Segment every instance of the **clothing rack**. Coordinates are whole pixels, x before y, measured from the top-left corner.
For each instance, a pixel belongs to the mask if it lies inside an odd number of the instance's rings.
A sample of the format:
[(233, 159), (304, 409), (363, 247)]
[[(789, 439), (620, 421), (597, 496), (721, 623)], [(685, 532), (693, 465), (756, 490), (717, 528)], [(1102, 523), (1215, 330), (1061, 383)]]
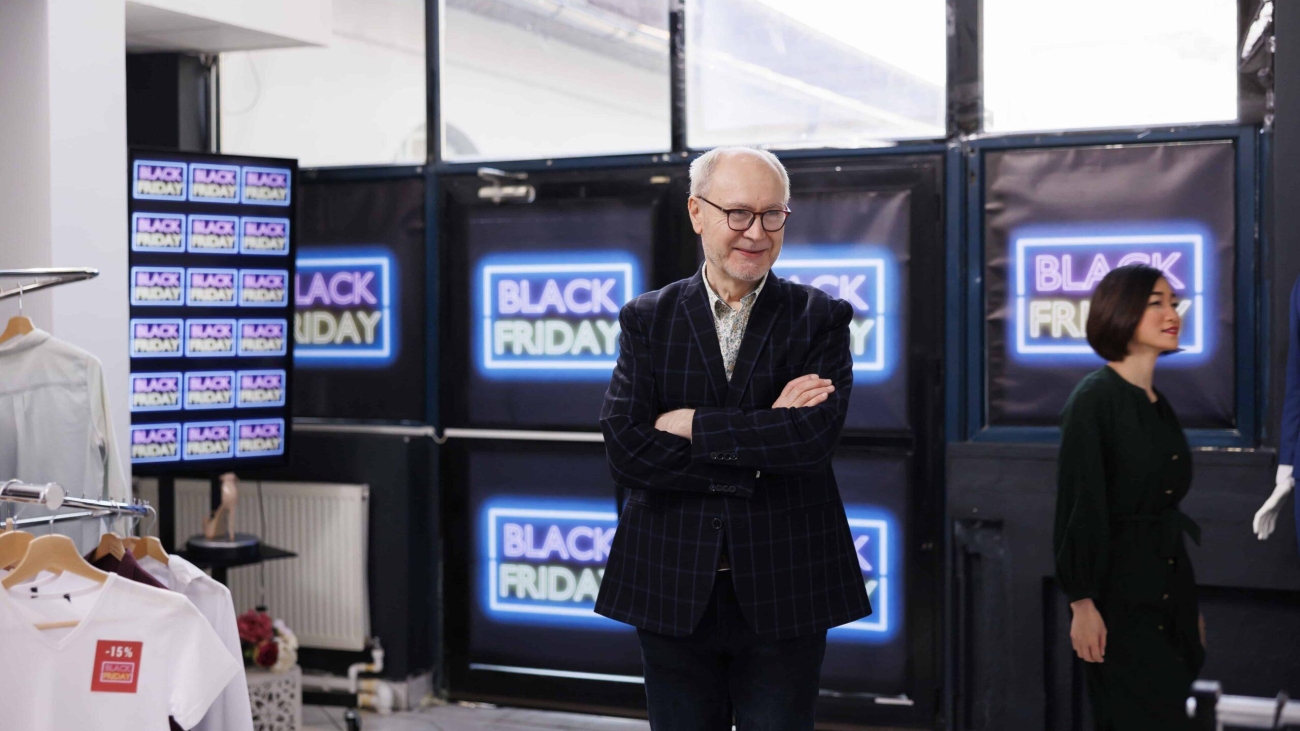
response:
[(36, 518), (28, 518), (15, 521), (15, 527), (50, 525), (54, 523), (122, 515), (140, 518), (157, 515), (155, 509), (146, 502), (127, 503), (67, 496), (65, 490), (58, 484), (50, 483), (41, 485), (26, 483), (16, 479), (12, 479), (0, 484), (0, 502), (35, 504), (41, 505), (50, 510), (58, 510), (64, 508), (79, 508), (82, 512), (66, 513)]
[(72, 282), (88, 280), (98, 276), (99, 270), (92, 268), (27, 268), (25, 269), (0, 269), (0, 279), (22, 279), (31, 278), (39, 280), (29, 284), (23, 284), (5, 289), (0, 289), (0, 300), (19, 296), (23, 294)]

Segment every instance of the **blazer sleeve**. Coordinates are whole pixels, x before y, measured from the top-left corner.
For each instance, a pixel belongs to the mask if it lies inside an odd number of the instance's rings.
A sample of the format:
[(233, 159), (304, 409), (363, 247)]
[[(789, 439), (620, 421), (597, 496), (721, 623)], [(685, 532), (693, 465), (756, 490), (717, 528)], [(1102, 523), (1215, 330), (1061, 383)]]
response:
[(1300, 279), (1298, 279), (1291, 294), (1289, 316), (1289, 341), (1285, 380), (1285, 394), (1282, 411), (1278, 463), (1282, 465), (1294, 465), (1297, 442), (1300, 438)]
[[(725, 494), (730, 497), (751, 497), (756, 482), (755, 471), (731, 465), (700, 464), (692, 460), (690, 440), (653, 428), (658, 414), (655, 381), (647, 332), (633, 306), (624, 305), (620, 313), (620, 352), (602, 408), (600, 423), (605, 439), (607, 457), (615, 483), (625, 488)], [(736, 489), (721, 490), (723, 486)]]
[(1097, 394), (1084, 391), (1074, 397), (1064, 412), (1058, 467), (1058, 489), (1055, 513), (1053, 544), (1057, 579), (1071, 602), (1087, 598), (1097, 600), (1108, 572), (1109, 532), (1104, 450), (1105, 423)]
[(778, 474), (817, 474), (824, 470), (833, 455), (845, 421), (853, 380), (849, 325), (853, 315), (852, 306), (836, 299), (821, 331), (813, 334), (811, 347), (800, 372), (830, 379), (835, 388), (822, 403), (811, 407), (746, 410), (736, 407), (706, 407), (696, 408), (692, 428), (692, 458), (703, 464), (731, 464)]

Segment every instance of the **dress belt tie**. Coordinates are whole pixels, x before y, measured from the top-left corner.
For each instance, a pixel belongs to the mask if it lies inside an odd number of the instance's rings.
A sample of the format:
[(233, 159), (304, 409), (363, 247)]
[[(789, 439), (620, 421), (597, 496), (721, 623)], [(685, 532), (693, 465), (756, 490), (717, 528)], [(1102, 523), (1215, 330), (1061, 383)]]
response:
[(1185, 533), (1196, 545), (1200, 545), (1201, 530), (1198, 524), (1180, 510), (1171, 507), (1154, 514), (1134, 514), (1117, 516), (1117, 522), (1124, 523), (1155, 524), (1159, 526), (1160, 534), (1160, 555), (1165, 558), (1173, 558), (1177, 556), (1181, 537)]

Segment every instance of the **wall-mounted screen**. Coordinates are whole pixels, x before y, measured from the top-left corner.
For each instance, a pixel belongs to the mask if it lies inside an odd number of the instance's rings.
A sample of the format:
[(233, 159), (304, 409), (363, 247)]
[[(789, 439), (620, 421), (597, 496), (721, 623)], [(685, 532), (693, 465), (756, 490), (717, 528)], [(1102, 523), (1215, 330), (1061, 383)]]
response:
[(842, 450), (834, 462), (834, 470), (844, 504), (859, 564), (873, 608), (872, 616), (829, 630), (827, 649), (822, 671), (822, 689), (844, 693), (868, 693), (891, 696), (909, 693), (906, 597), (907, 564), (905, 554), (907, 524), (909, 473), (905, 458), (861, 454)]
[(425, 221), (423, 177), (370, 180), (342, 180), (316, 174), (302, 184), (297, 271), (293, 287), (294, 319), (295, 415), (345, 420), (422, 422), (427, 419), (426, 316)]
[(1104, 363), (1087, 344), (1086, 328), (1092, 292), (1107, 273), (1119, 266), (1142, 263), (1161, 270), (1179, 300), (1181, 351), (1160, 359), (1155, 385), (1169, 398), (1184, 427), (1226, 429), (1235, 427), (1234, 329), (1235, 153), (1232, 142), (1212, 142), (998, 151), (985, 154), (985, 236), (987, 423), (991, 426), (1056, 426), (1068, 395), (1081, 378)]
[(289, 295), (293, 269), (296, 162), (291, 160), (133, 151), (130, 159), (129, 242), (131, 461), (137, 473), (216, 472), (228, 469), (278, 466), (284, 462), (288, 439), (292, 304)]
[(784, 245), (773, 270), (778, 276), (818, 288), (853, 305), (854, 317), (850, 324), (850, 347), (853, 359), (854, 384), (846, 424), (847, 429), (893, 430), (909, 427), (906, 361), (909, 319), (907, 311), (911, 193), (907, 190), (812, 192), (792, 198)]
[[(633, 628), (595, 614), (593, 609), (618, 524), (613, 486), (600, 448), (552, 450), (543, 447), (474, 447), (467, 456), (468, 582), (460, 599), (468, 604), (467, 669), (510, 674), (640, 684), (642, 669), (638, 639)], [(829, 631), (822, 687), (838, 692), (896, 695), (907, 693), (906, 568), (907, 462), (902, 458), (845, 453), (834, 463), (862, 576), (875, 611), (871, 616)]]
[(599, 412), (618, 354), (620, 308), (647, 288), (652, 257), (654, 205), (609, 201), (575, 201), (492, 207), (472, 207), (466, 214), (464, 242), (452, 242), (458, 249), (448, 294), (456, 300), (449, 308), (460, 321), (465, 341), (456, 346), (465, 392), (452, 398), (454, 409), (475, 426), (514, 428), (561, 428), (598, 429)]

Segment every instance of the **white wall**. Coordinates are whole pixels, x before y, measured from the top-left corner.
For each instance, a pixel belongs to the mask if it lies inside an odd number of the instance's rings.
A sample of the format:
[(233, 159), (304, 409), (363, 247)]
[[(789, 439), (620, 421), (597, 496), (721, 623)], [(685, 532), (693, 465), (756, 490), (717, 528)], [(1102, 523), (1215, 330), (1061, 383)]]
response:
[[(62, 0), (2, 0), (0, 8), (0, 171), (0, 268), (43, 266), (98, 268), (101, 276), (94, 280), (70, 284), (24, 297), (25, 309), (38, 326), (96, 355), (102, 361), (119, 451), (127, 444), (129, 417), (127, 398), (128, 372), (127, 209), (124, 0), (73, 2)], [(0, 317), (8, 318), (17, 308), (15, 300), (0, 301)]]
[[(0, 268), (50, 267), (51, 255), (49, 244), (51, 227), (49, 194), (50, 178), (49, 155), (48, 44), (44, 0), (11, 0), (0, 3), (0, 101), (0, 171), (0, 226)], [(24, 311), (37, 323), (48, 326), (52, 318), (50, 294), (37, 293), (23, 298)], [(0, 300), (0, 318), (6, 320), (18, 311), (18, 301)], [(15, 283), (10, 280), (0, 280), (0, 288), (8, 289)]]

